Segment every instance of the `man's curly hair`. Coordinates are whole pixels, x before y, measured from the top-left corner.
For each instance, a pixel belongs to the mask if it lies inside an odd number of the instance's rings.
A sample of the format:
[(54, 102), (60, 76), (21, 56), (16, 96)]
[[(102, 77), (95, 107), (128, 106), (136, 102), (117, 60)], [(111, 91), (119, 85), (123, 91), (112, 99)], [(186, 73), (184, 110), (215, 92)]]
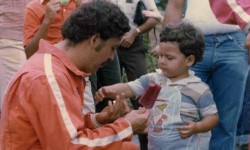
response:
[(182, 21), (176, 24), (171, 24), (165, 27), (165, 29), (161, 32), (160, 37), (160, 42), (176, 42), (178, 45), (181, 52), (182, 53), (187, 57), (191, 55), (193, 55), (195, 58), (194, 64), (195, 66), (196, 62), (202, 61), (205, 48), (204, 40), (202, 32), (191, 24), (186, 21)]
[(62, 30), (62, 34), (64, 39), (67, 39), (74, 44), (76, 44), (82, 41), (87, 39), (93, 35), (96, 34), (100, 34), (100, 36), (102, 40), (106, 40), (110, 38), (119, 38), (123, 36), (124, 34), (130, 30), (129, 22), (128, 19), (122, 11), (114, 4), (101, 0), (93, 0), (92, 2), (86, 3), (82, 5), (74, 11), (72, 12), (71, 16), (67, 19), (63, 25)]

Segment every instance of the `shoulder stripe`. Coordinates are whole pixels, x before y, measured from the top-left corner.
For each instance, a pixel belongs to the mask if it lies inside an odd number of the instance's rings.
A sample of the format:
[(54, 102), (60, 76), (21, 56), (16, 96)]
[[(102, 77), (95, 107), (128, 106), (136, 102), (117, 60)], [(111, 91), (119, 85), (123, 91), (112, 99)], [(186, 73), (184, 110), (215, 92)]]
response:
[(44, 67), (46, 76), (53, 93), (57, 102), (58, 106), (59, 109), (66, 127), (69, 132), (71, 138), (75, 138), (77, 136), (77, 132), (70, 118), (68, 113), (67, 112), (63, 98), (58, 84), (53, 73), (52, 66), (52, 58), (50, 54), (45, 54), (44, 57)]
[(73, 139), (72, 143), (76, 144), (80, 144), (87, 145), (90, 147), (103, 146), (110, 144), (116, 141), (120, 141), (121, 140), (125, 138), (123, 137), (127, 137), (132, 134), (131, 133), (131, 132), (128, 132), (129, 129), (130, 131), (133, 129), (130, 127), (128, 128), (127, 128), (118, 133), (119, 134), (109, 136), (102, 138), (95, 139), (81, 138), (77, 138)]
[(246, 13), (243, 9), (236, 1), (237, 0), (227, 0), (228, 3), (232, 10), (238, 14), (246, 23), (250, 22), (250, 15)]

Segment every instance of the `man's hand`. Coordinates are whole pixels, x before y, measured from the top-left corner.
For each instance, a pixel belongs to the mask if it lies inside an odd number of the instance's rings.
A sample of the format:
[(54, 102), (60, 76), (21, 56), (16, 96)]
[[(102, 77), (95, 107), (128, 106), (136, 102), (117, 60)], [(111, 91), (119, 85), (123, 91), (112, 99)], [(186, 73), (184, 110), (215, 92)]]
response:
[(133, 43), (135, 39), (138, 34), (136, 30), (131, 30), (131, 31), (126, 33), (122, 38), (120, 45), (121, 46), (127, 48), (129, 48)]
[(130, 122), (131, 125), (134, 132), (134, 134), (142, 133), (146, 133), (148, 124), (148, 119), (150, 115), (150, 111), (148, 109), (142, 108), (137, 109), (139, 110), (133, 110), (124, 117), (126, 119)]
[(61, 6), (60, 5), (59, 0), (50, 0), (46, 5), (45, 13), (45, 17), (43, 21), (45, 23), (49, 24), (53, 23), (57, 12), (59, 11)]
[(116, 98), (113, 104), (112, 103), (111, 101), (108, 102), (108, 106), (103, 109), (101, 113), (97, 114), (96, 119), (98, 123), (103, 124), (110, 123), (123, 116), (130, 112), (130, 107), (129, 107), (127, 102), (124, 97), (125, 97), (123, 92), (122, 94), (116, 96)]
[(184, 121), (184, 123), (185, 125), (177, 127), (177, 128), (179, 131), (180, 137), (184, 139), (189, 137), (193, 135), (195, 132), (196, 134), (196, 122), (190, 121)]
[(249, 30), (245, 41), (245, 48), (248, 49), (248, 50), (249, 59), (248, 57), (249, 63), (250, 65), (250, 32)]

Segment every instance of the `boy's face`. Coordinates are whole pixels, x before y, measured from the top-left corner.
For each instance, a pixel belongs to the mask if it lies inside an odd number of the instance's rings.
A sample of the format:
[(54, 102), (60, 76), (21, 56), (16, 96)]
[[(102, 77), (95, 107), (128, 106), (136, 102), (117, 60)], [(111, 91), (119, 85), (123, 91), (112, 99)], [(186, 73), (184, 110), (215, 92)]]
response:
[(172, 82), (185, 78), (189, 76), (188, 72), (188, 68), (193, 64), (191, 62), (190, 64), (190, 59), (180, 52), (179, 47), (176, 42), (161, 42), (160, 45), (159, 56), (158, 61), (158, 65), (159, 67), (162, 71), (164, 75), (172, 80)]

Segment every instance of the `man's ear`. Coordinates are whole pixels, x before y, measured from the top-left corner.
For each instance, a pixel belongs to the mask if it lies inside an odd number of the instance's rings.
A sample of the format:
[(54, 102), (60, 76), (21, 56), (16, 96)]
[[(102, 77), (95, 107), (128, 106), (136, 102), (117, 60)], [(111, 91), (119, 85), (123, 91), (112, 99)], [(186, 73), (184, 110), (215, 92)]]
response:
[(190, 67), (194, 64), (195, 60), (195, 59), (194, 55), (189, 55), (191, 56), (186, 57), (186, 63), (188, 67)]
[(100, 35), (98, 34), (94, 34), (96, 35), (91, 36), (90, 41), (91, 48), (92, 46), (95, 50), (96, 51), (100, 51), (103, 46), (104, 42), (100, 37)]

